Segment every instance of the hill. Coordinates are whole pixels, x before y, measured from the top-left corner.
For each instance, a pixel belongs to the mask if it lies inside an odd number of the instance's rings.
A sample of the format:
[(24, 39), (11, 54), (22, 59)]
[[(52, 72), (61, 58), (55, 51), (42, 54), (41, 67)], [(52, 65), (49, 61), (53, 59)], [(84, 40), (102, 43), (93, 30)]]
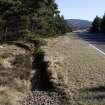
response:
[(78, 19), (68, 19), (66, 20), (68, 24), (72, 29), (73, 30), (86, 29), (90, 28), (91, 24), (91, 21)]

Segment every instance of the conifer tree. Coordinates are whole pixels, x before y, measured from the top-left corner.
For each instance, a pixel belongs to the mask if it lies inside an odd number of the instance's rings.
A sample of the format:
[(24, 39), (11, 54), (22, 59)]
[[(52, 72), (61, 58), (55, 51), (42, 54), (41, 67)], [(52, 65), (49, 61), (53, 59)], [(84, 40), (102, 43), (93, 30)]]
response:
[(101, 18), (97, 16), (96, 16), (92, 24), (92, 26), (90, 30), (92, 32), (96, 32), (94, 33), (99, 32), (100, 32), (100, 30)]
[(102, 19), (100, 29), (101, 27), (101, 32), (104, 33), (105, 33), (105, 13)]
[(0, 31), (2, 31), (3, 35), (8, 36), (9, 34), (12, 35), (16, 35), (16, 37), (18, 37), (24, 35), (29, 35), (33, 34), (35, 36), (37, 34), (41, 35), (39, 34), (45, 35), (52, 34), (63, 33), (70, 29), (69, 28), (66, 23), (63, 17), (59, 15), (59, 12), (57, 4), (56, 5), (55, 0), (0, 0)]

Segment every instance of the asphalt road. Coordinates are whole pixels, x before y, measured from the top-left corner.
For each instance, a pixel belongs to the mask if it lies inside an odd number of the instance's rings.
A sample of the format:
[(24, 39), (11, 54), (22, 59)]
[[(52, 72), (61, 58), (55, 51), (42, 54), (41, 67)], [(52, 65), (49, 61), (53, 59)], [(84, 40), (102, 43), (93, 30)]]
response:
[(105, 53), (105, 35), (99, 34), (94, 34), (87, 32), (76, 32), (76, 33), (81, 39), (89, 42), (89, 44), (93, 45), (94, 46), (98, 49)]

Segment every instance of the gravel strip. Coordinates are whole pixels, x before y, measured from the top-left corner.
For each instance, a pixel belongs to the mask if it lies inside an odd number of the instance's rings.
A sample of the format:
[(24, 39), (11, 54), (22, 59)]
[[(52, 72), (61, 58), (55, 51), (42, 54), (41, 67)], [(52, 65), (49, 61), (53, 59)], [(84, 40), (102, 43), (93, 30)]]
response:
[(24, 97), (24, 98), (21, 104), (22, 105), (59, 105), (59, 102), (56, 96), (55, 95), (51, 95), (51, 97), (47, 92), (39, 91), (34, 91), (29, 93)]

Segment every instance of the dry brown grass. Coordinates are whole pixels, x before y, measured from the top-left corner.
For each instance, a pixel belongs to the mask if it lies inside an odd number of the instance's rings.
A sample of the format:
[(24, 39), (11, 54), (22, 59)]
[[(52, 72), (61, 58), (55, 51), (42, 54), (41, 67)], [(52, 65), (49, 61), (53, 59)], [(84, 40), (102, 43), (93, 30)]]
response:
[[(52, 69), (54, 72), (54, 78), (61, 80), (61, 81), (65, 81), (65, 84), (67, 84), (73, 97), (74, 103), (80, 105), (105, 105), (105, 57), (94, 49), (89, 46), (87, 42), (83, 41), (73, 33), (71, 33), (66, 36), (61, 36), (57, 38), (54, 38), (48, 39), (48, 44), (45, 48), (44, 46), (43, 49), (46, 53), (45, 59), (48, 61), (53, 62), (49, 65), (51, 65)], [(63, 76), (63, 80), (62, 79)], [(58, 75), (55, 75), (56, 74)]]
[(22, 95), (22, 93), (21, 92), (17, 92), (17, 90), (11, 88), (5, 87), (0, 87), (0, 105), (19, 105)]
[[(63, 91), (62, 87), (61, 86), (62, 91), (70, 92), (70, 96), (69, 100), (71, 101), (71, 105), (105, 105), (105, 57), (94, 49), (89, 46), (87, 42), (83, 41), (73, 33), (71, 33), (65, 36), (58, 36), (60, 37), (46, 39), (47, 43), (48, 42), (47, 46), (43, 46), (41, 49), (45, 52), (44, 58), (45, 62), (48, 61), (48, 67), (47, 69), (49, 73), (50, 77), (50, 81), (55, 83), (56, 86), (60, 83), (65, 86)], [(19, 105), (19, 101), (22, 99), (21, 97), (30, 90), (30, 84), (31, 84), (30, 80), (32, 69), (32, 57), (28, 52), (28, 56), (25, 50), (20, 48), (13, 45), (4, 45), (4, 47), (0, 49), (0, 105)], [(65, 104), (66, 105), (67, 105), (67, 101), (63, 100)], [(67, 84), (68, 88), (64, 85)]]
[(28, 53), (27, 52), (27, 51), (21, 48), (14, 45), (8, 45), (4, 44), (2, 49), (1, 47), (0, 50), (0, 105), (20, 105), (20, 101), (22, 100), (22, 96), (27, 92), (29, 91), (31, 87), (29, 86), (31, 86), (30, 77), (31, 74), (30, 74), (32, 70), (32, 56)]

